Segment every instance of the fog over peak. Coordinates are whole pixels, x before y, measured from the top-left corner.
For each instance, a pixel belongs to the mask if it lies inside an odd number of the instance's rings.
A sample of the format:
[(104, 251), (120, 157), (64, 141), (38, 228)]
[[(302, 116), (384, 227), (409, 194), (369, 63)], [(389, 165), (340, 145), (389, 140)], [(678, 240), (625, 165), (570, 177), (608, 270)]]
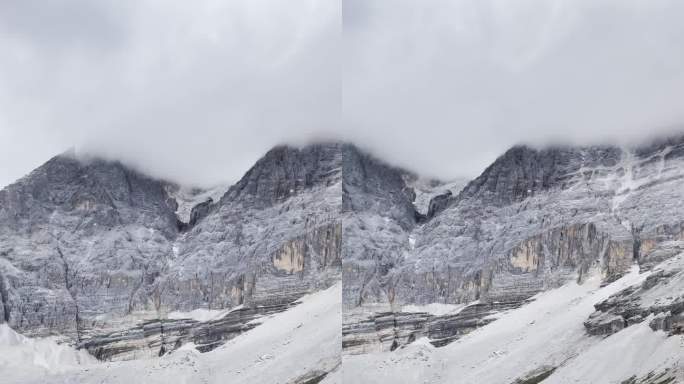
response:
[(348, 0), (343, 2), (345, 71), (343, 84), (344, 122), (350, 136), (362, 140), (379, 153), (402, 165), (445, 178), (461, 175), (474, 176), (510, 146), (522, 143), (537, 146), (562, 143), (580, 145), (599, 143), (624, 143), (646, 139), (655, 134), (670, 134), (684, 123), (684, 24), (680, 23), (684, 2), (659, 0), (653, 2), (612, 0), (526, 0), (522, 1), (486, 0), (414, 1)]
[(188, 184), (205, 186), (237, 180), (265, 151), (278, 144), (302, 145), (316, 141), (339, 140), (352, 142), (386, 160), (432, 178), (474, 177), (511, 145), (626, 143), (673, 132), (684, 123), (684, 24), (680, 22), (684, 4), (676, 0), (528, 0), (513, 2), (498, 0), (387, 0), (299, 1), (278, 0), (184, 1), (136, 0), (107, 1), (65, 0), (55, 2), (9, 0), (2, 3), (0, 14), (0, 170), (0, 185), (11, 183), (51, 157), (73, 146), (81, 153), (119, 160), (152, 175)]
[(151, 174), (189, 184), (209, 185), (237, 180), (269, 147), (288, 141), (297, 142), (338, 130), (340, 119), (340, 62), (339, 53), (341, 22), (339, 4), (309, 0), (269, 0), (193, 1), (125, 0), (94, 2), (86, 0), (39, 1), (9, 0), (0, 5), (0, 134), (0, 185), (6, 185), (67, 148), (76, 147), (77, 152), (123, 161)]

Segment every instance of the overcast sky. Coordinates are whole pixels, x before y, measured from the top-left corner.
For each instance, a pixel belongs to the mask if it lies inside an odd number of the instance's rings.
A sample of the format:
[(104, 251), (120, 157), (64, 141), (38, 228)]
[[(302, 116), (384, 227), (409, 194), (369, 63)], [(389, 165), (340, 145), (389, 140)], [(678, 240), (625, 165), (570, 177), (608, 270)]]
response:
[(238, 179), (267, 149), (283, 141), (303, 142), (339, 128), (341, 88), (340, 76), (341, 12), (339, 2), (312, 0), (109, 0), (2, 0), (0, 8), (0, 185), (12, 182), (56, 154), (75, 146), (78, 152), (92, 152), (131, 163), (152, 174), (194, 184), (210, 184)]
[(344, 0), (344, 124), (352, 137), (363, 140), (375, 151), (401, 164), (446, 177), (461, 174), (474, 176), (511, 145), (521, 142), (542, 145), (552, 142), (590, 143), (604, 141), (635, 140), (653, 130), (668, 130), (684, 121), (684, 1), (588, 0), (426, 0)]
[(93, 153), (127, 162), (148, 173), (189, 184), (209, 185), (237, 180), (260, 155), (278, 142), (300, 143), (333, 138), (353, 141), (394, 163), (437, 177), (475, 176), (507, 147), (520, 142), (542, 145), (551, 142), (588, 143), (637, 139), (654, 130), (667, 130), (684, 123), (684, 2), (677, 0), (519, 0), (213, 0), (209, 1), (115, 0), (3, 0), (0, 9), (0, 186), (14, 181), (54, 155), (75, 146), (79, 153)]

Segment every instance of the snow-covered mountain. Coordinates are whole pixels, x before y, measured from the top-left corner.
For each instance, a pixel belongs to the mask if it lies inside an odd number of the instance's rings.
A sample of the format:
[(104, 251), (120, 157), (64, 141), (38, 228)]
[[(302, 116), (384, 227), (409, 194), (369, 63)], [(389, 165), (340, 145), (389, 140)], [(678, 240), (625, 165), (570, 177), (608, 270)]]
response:
[[(584, 300), (592, 304), (567, 328), (558, 328), (557, 333), (581, 329), (579, 343), (590, 343), (611, 334), (627, 336), (639, 329), (645, 336), (647, 328), (654, 340), (668, 338), (667, 358), (653, 375), (673, 375), (682, 380), (684, 289), (679, 268), (663, 266), (684, 250), (684, 137), (679, 136), (632, 147), (554, 147), (540, 150), (522, 146), (510, 149), (459, 193), (434, 196), (426, 215), (410, 210), (414, 196), (400, 170), (367, 156), (356, 164), (356, 169), (345, 168), (345, 200), (351, 202), (343, 207), (344, 353), (350, 356), (343, 372), (353, 382), (363, 373), (374, 370), (367, 382), (439, 382), (539, 382), (524, 378), (549, 367), (559, 370), (579, 356), (574, 341), (560, 344), (564, 360), (534, 359), (524, 366), (516, 365), (504, 376), (467, 376), (466, 369), (447, 368), (436, 378), (414, 372), (414, 381), (409, 380), (409, 363), (394, 373), (389, 362), (403, 363), (393, 352), (419, 340), (422, 347), (411, 346), (406, 349), (444, 347), (444, 361), (457, 362), (448, 358), (453, 344), (474, 330), (498, 329), (497, 321), (540, 304), (528, 303), (534, 296), (576, 284), (583, 288), (606, 286), (638, 270), (649, 275), (644, 284), (621, 291), (601, 290), (617, 294), (610, 298), (587, 291)], [(649, 373), (634, 363), (618, 373), (646, 380)], [(554, 373), (560, 382), (604, 382), (600, 376), (567, 381)], [(368, 182), (369, 169), (382, 169), (382, 176)], [(506, 346), (506, 340), (488, 339), (491, 346)], [(554, 352), (541, 343), (537, 347), (542, 351)], [(483, 369), (499, 369), (493, 362)], [(610, 338), (630, 344), (618, 335)], [(369, 190), (363, 185), (381, 184)], [(565, 309), (558, 309), (561, 318)]]
[[(268, 153), (217, 201), (207, 200), (195, 205), (185, 223), (182, 205), (173, 196), (182, 188), (163, 181), (149, 178), (116, 162), (77, 159), (71, 154), (57, 156), (21, 180), (0, 192), (0, 285), (2, 294), (1, 319), (15, 330), (31, 336), (61, 335), (101, 359), (126, 359), (149, 355), (158, 356), (192, 341), (205, 352), (252, 328), (251, 320), (290, 308), (299, 297), (331, 286), (340, 280), (341, 147), (337, 144), (319, 144), (304, 148), (276, 147)], [(233, 310), (215, 321), (199, 322), (193, 319), (169, 319), (167, 314), (197, 310)]]
[(5, 357), (0, 366), (11, 382), (101, 382), (125, 382), (145, 374), (145, 382), (364, 383), (640, 383), (673, 383), (684, 378), (684, 135), (626, 148), (612, 146), (532, 148), (512, 147), (474, 180), (433, 181), (393, 166), (347, 143), (325, 143), (296, 148), (281, 146), (269, 151), (233, 186), (201, 191), (149, 177), (116, 162), (59, 155), (0, 193), (0, 349)]

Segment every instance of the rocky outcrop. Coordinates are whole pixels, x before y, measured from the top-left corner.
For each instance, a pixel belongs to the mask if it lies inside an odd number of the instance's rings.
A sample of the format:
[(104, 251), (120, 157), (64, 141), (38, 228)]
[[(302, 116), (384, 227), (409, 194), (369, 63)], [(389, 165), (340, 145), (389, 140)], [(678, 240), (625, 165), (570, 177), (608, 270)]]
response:
[(674, 334), (684, 333), (684, 252), (684, 242), (663, 244), (662, 248), (673, 248), (679, 251), (680, 253), (664, 262), (651, 272), (642, 284), (630, 287), (595, 305), (596, 310), (584, 324), (589, 334), (596, 335), (609, 335), (617, 332), (628, 326), (646, 321), (653, 330), (661, 330)]
[(195, 226), (198, 222), (209, 214), (210, 210), (214, 203), (213, 199), (209, 198), (204, 202), (198, 204), (192, 208), (190, 215), (190, 219), (188, 223), (188, 227), (191, 228)]
[(316, 368), (296, 378), (290, 380), (285, 384), (315, 384), (320, 383), (335, 371), (339, 371), (341, 368), (341, 357), (334, 359), (322, 359), (316, 364)]
[(640, 267), (644, 270), (650, 270), (656, 265), (664, 261), (681, 252), (681, 248), (677, 242), (684, 242), (684, 222), (674, 222), (676, 223), (659, 226), (648, 236), (636, 232), (637, 237), (635, 245), (635, 251), (639, 260)]
[(426, 221), (433, 217), (438, 213), (444, 210), (447, 206), (452, 196), (452, 191), (448, 191), (444, 193), (436, 196), (431, 199), (428, 207), (428, 211), (426, 217)]
[(522, 302), (475, 303), (467, 306), (456, 313), (444, 315), (435, 315), (425, 312), (380, 312), (364, 318), (361, 312), (355, 313), (356, 318), (348, 316), (342, 330), (344, 352), (350, 354), (357, 354), (375, 351), (392, 351), (423, 337), (427, 337), (432, 345), (439, 347), (445, 346), (466, 334), (495, 320), (493, 316), (499, 312), (519, 307)]
[(557, 368), (557, 367), (544, 366), (529, 372), (522, 377), (515, 380), (512, 384), (536, 384), (541, 383), (547, 378), (553, 374)]
[(84, 337), (77, 347), (87, 350), (98, 359), (106, 361), (125, 360), (143, 357), (160, 356), (173, 351), (188, 343), (194, 343), (194, 348), (201, 352), (207, 352), (216, 348), (233, 338), (258, 326), (258, 318), (282, 312), (298, 303), (252, 307), (241, 307), (229, 312), (218, 319), (202, 322), (191, 319), (156, 319), (145, 321), (133, 327), (109, 333), (101, 333), (96, 330)]
[(626, 380), (623, 381), (619, 384), (673, 384), (678, 383), (678, 374), (676, 369), (664, 369), (664, 370), (657, 372), (652, 371), (642, 377), (638, 377), (635, 375)]

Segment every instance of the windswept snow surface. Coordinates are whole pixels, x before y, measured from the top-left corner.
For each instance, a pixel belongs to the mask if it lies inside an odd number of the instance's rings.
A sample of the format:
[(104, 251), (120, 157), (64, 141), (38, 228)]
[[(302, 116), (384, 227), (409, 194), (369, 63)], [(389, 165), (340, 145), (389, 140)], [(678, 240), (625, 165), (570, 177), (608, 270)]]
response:
[(661, 331), (655, 332), (649, 327), (648, 320), (632, 326), (594, 345), (579, 356), (558, 369), (545, 383), (620, 383), (634, 375), (640, 378), (646, 376), (651, 372), (660, 373), (672, 367), (678, 367), (680, 375), (678, 383), (684, 381), (682, 374), (684, 367), (684, 339), (681, 335), (668, 337), (666, 333)]
[[(201, 354), (189, 345), (161, 358), (105, 363), (90, 362), (86, 365), (66, 364), (63, 371), (44, 370), (35, 360), (20, 358), (21, 349), (16, 349), (16, 343), (3, 343), (0, 352), (0, 382), (5, 383), (143, 383), (158, 384), (182, 383), (279, 384), (293, 383), (298, 378), (314, 372), (332, 372), (322, 383), (335, 384), (340, 382), (341, 326), (341, 283), (328, 289), (302, 298), (300, 304), (289, 310), (266, 318), (261, 325), (231, 340), (216, 350)], [(4, 365), (7, 355), (15, 356), (13, 365)]]
[(397, 351), (343, 357), (343, 381), (354, 383), (468, 383), (509, 384), (529, 373), (550, 368), (559, 367), (544, 383), (618, 383), (634, 375), (675, 366), (684, 359), (684, 336), (668, 336), (662, 332), (654, 332), (648, 326), (648, 321), (630, 327), (607, 338), (588, 336), (582, 324), (594, 310), (593, 305), (627, 287), (644, 281), (648, 273), (640, 274), (635, 266), (628, 275), (601, 289), (599, 276), (594, 276), (581, 285), (573, 282), (557, 289), (541, 293), (534, 297), (534, 301), (520, 308), (504, 313), (495, 321), (442, 348), (435, 348), (423, 338)]
[(321, 384), (341, 384), (343, 383), (342, 378), (342, 370), (341, 365), (325, 377), (320, 383)]
[(58, 344), (55, 338), (44, 338), (36, 339), (28, 338), (15, 332), (6, 324), (0, 324), (0, 382), (4, 383), (17, 382), (22, 382), (21, 378), (24, 370), (29, 370), (39, 377), (52, 374), (65, 372), (97, 363), (96, 359), (84, 351), (80, 351), (63, 344)]

